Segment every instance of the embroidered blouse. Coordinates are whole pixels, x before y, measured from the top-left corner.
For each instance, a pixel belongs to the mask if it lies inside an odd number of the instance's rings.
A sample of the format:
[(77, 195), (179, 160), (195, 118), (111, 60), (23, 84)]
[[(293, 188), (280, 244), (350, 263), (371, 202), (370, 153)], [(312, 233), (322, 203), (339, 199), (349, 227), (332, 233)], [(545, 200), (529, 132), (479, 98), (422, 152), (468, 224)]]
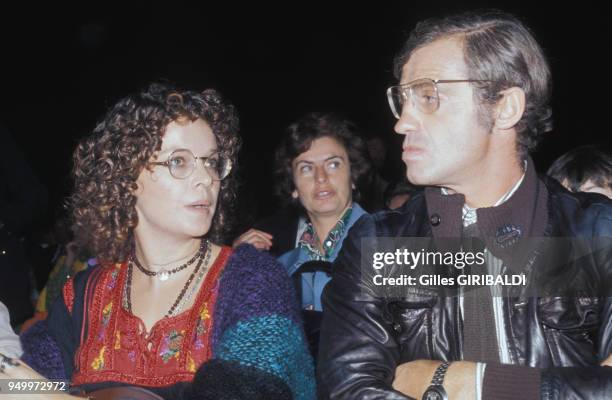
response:
[(24, 348), (23, 360), (43, 375), (57, 379), (72, 379), (74, 387), (89, 390), (119, 385), (134, 385), (144, 387), (168, 399), (192, 400), (206, 398), (252, 399), (257, 398), (308, 400), (316, 398), (313, 365), (305, 340), (292, 283), (281, 265), (265, 252), (260, 252), (250, 245), (242, 245), (234, 249), (224, 248), (208, 273), (191, 309), (175, 316), (158, 321), (147, 335), (140, 329), (142, 322), (121, 307), (121, 291), (126, 280), (127, 266), (122, 264), (106, 267), (98, 266), (79, 273), (65, 284), (62, 296), (55, 302), (46, 321), (39, 321), (21, 337)]
[[(151, 387), (169, 385), (182, 381), (192, 381), (196, 368), (211, 357), (210, 329), (212, 322), (211, 311), (215, 305), (218, 277), (232, 251), (228, 247), (223, 249), (209, 270), (192, 307), (175, 316), (161, 318), (147, 334), (143, 322), (121, 306), (128, 268), (126, 263), (105, 268), (100, 274), (91, 299), (87, 319), (89, 330), (89, 336), (78, 349), (75, 355), (74, 385), (111, 381)], [(74, 298), (72, 285), (66, 285), (64, 289), (64, 299)], [(72, 308), (72, 304), (67, 304), (68, 308)]]

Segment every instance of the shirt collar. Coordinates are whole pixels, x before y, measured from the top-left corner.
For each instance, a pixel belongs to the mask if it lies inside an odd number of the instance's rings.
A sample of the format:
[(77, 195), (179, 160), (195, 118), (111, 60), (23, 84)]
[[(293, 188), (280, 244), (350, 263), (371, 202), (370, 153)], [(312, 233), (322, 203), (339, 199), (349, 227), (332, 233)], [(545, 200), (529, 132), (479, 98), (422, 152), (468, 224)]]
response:
[[(519, 180), (504, 194), (503, 194), (493, 206), (496, 207), (506, 202), (517, 190), (519, 188), (525, 177), (527, 168), (527, 161), (524, 161), (523, 173)], [(462, 218), (463, 226), (466, 227), (471, 225), (477, 222), (477, 214), (476, 212), (477, 208), (472, 208), (466, 203), (464, 203), (462, 209)], [(441, 193), (444, 195), (449, 195), (448, 189), (444, 187), (441, 187)]]
[(323, 252), (319, 251), (318, 237), (311, 222), (308, 222), (305, 229), (298, 242), (298, 246), (307, 252), (311, 260), (320, 260), (329, 261), (330, 257), (338, 243), (342, 237), (344, 232), (347, 227), (352, 211), (352, 204), (343, 213), (338, 221), (331, 230), (323, 242)]

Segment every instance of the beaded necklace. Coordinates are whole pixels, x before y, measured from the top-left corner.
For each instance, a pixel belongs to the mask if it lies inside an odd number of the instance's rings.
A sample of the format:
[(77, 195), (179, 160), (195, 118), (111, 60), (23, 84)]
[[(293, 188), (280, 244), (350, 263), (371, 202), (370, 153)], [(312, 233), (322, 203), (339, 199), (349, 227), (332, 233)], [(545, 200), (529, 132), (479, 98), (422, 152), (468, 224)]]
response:
[[(198, 261), (193, 271), (186, 282), (174, 303), (164, 317), (170, 317), (181, 309), (186, 304), (182, 301), (191, 283), (204, 263), (204, 270), (205, 270), (210, 260), (212, 249), (209, 241), (205, 240), (200, 248), (205, 250), (203, 251), (198, 251), (197, 256)], [(131, 289), (133, 270), (133, 263), (131, 259), (128, 263), (127, 277), (124, 298), (125, 298), (124, 307), (132, 314), (131, 293)], [(155, 276), (153, 275), (146, 274), (150, 276)], [(178, 307), (180, 303), (181, 307)]]
[(160, 281), (165, 281), (169, 279), (170, 275), (174, 274), (186, 268), (190, 265), (194, 263), (196, 259), (201, 258), (204, 249), (205, 241), (202, 241), (200, 246), (198, 250), (190, 260), (183, 264), (171, 270), (167, 270), (162, 268), (158, 271), (152, 271), (148, 269), (141, 265), (138, 259), (135, 254), (135, 247), (131, 252), (129, 261), (134, 263), (139, 270), (143, 273), (148, 276), (157, 276)]

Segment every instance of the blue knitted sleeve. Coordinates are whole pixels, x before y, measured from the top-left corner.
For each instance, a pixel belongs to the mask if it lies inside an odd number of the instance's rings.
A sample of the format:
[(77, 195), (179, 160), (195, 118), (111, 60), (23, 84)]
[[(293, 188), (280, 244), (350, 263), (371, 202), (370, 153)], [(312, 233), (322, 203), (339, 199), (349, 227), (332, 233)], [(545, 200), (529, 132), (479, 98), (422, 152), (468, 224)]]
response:
[(230, 375), (237, 378), (236, 384), (245, 388), (252, 388), (283, 385), (290, 390), (290, 398), (307, 400), (315, 398), (314, 368), (302, 328), (296, 297), (292, 282), (282, 266), (266, 253), (258, 251), (248, 244), (238, 247), (230, 258), (220, 279), (218, 297), (214, 313), (213, 344), (214, 362), (223, 365), (225, 369), (235, 371)]

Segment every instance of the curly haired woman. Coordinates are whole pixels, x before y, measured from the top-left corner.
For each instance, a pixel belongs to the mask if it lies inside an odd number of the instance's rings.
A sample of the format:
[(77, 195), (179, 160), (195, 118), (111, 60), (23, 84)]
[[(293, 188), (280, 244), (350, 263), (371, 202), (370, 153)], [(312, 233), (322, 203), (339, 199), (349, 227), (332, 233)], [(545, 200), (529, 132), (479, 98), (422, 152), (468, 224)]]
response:
[[(61, 298), (52, 308), (48, 322), (49, 336), (44, 337), (44, 323), (25, 332), (23, 361), (48, 377), (70, 379), (73, 386), (88, 393), (103, 388), (128, 385), (145, 388), (165, 398), (258, 399), (314, 399), (313, 367), (304, 339), (292, 285), (281, 264), (247, 244), (233, 249), (218, 245), (232, 222), (230, 207), (235, 195), (235, 181), (231, 172), (240, 143), (237, 133), (238, 120), (232, 106), (223, 102), (218, 93), (208, 90), (202, 93), (179, 91), (164, 85), (151, 85), (147, 90), (119, 101), (75, 152), (75, 189), (70, 201), (73, 211), (75, 236), (95, 254), (102, 265), (78, 274), (65, 285)], [(0, 374), (12, 377), (34, 376), (26, 365), (3, 361)]]

